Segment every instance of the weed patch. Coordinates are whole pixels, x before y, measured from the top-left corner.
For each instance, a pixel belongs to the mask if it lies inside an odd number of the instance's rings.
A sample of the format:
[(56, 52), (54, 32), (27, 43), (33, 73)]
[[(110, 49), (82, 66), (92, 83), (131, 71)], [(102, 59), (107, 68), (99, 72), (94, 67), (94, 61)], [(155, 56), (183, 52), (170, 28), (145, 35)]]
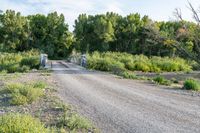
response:
[(184, 83), (184, 89), (189, 90), (200, 91), (200, 82), (194, 79), (187, 79)]
[(176, 72), (183, 71), (187, 72), (192, 70), (192, 66), (188, 64), (189, 63), (185, 60), (178, 57), (171, 58), (167, 57), (153, 57), (149, 58), (143, 55), (133, 55), (125, 53), (113, 52), (109, 52), (103, 53), (95, 52), (91, 54), (88, 54), (87, 57), (87, 67), (90, 69), (92, 69), (104, 71), (113, 71), (113, 68), (111, 67), (115, 66), (115, 68), (125, 69), (131, 71), (153, 72)]
[(13, 83), (7, 84), (4, 90), (9, 96), (10, 98), (9, 103), (13, 105), (23, 105), (29, 103), (31, 103), (39, 98), (44, 95), (44, 90), (46, 86), (47, 85), (42, 82), (35, 82), (37, 83), (29, 84)]
[(3, 133), (49, 133), (49, 131), (46, 127), (45, 129), (44, 123), (43, 125), (38, 119), (36, 119), (29, 115), (15, 114), (6, 114), (8, 115), (4, 115), (0, 116), (0, 132)]
[(165, 78), (161, 76), (156, 76), (158, 77), (153, 78), (153, 81), (160, 85), (167, 85), (167, 86), (171, 85), (171, 81), (166, 79)]
[(21, 72), (27, 72), (31, 69), (38, 69), (40, 64), (39, 58), (39, 54), (37, 53), (29, 52), (25, 52), (27, 53), (0, 53), (0, 72), (6, 72), (10, 73)]

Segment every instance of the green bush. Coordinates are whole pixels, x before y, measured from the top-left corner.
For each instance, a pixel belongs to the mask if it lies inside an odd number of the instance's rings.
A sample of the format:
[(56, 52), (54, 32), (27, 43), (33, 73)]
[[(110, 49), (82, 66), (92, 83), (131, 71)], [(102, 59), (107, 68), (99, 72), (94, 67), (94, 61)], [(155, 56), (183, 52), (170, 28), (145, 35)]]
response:
[(66, 127), (71, 130), (74, 131), (86, 130), (87, 132), (87, 130), (92, 128), (92, 125), (88, 120), (81, 116), (77, 114), (73, 113), (72, 114), (70, 113), (65, 112), (65, 113), (61, 118), (58, 124), (56, 125), (59, 127)]
[(186, 61), (185, 60), (178, 57), (174, 58), (164, 57), (163, 58), (159, 57), (155, 57), (149, 58), (143, 55), (133, 55), (125, 53), (113, 52), (107, 52), (103, 53), (95, 52), (91, 54), (88, 54), (87, 57), (87, 67), (90, 69), (92, 69), (104, 71), (112, 71), (112, 67), (113, 65), (115, 66), (118, 64), (120, 64), (120, 68), (126, 69), (130, 71), (134, 71), (153, 72), (174, 72), (183, 71), (187, 72), (192, 70), (192, 66)]
[(26, 72), (31, 69), (38, 69), (39, 67), (39, 54), (37, 53), (34, 54), (33, 52), (19, 53), (1, 53), (0, 51), (0, 71), (7, 71), (8, 73), (21, 72)]
[(0, 116), (0, 133), (48, 133), (49, 131), (39, 120), (34, 118), (29, 115), (15, 114), (8, 114)]
[(137, 79), (137, 76), (132, 72), (128, 72), (127, 71), (123, 72), (120, 76), (124, 77), (122, 78), (131, 79)]
[(38, 69), (40, 65), (39, 57), (37, 56), (35, 57), (27, 57), (22, 59), (20, 65), (23, 66), (27, 66), (31, 68), (31, 69), (35, 69), (33, 68)]
[(200, 82), (194, 79), (187, 79), (184, 83), (184, 89), (189, 90), (200, 91)]
[(23, 105), (29, 103), (31, 103), (36, 100), (40, 97), (44, 95), (44, 90), (46, 86), (46, 85), (43, 84), (45, 83), (40, 82), (39, 83), (29, 84), (13, 83), (9, 83), (11, 84), (6, 85), (5, 90), (9, 95), (10, 93), (10, 101), (9, 99), (10, 104), (15, 105)]
[(34, 83), (33, 84), (34, 89), (35, 88), (39, 88), (42, 89), (46, 88), (47, 84), (45, 82), (39, 81)]
[(172, 78), (171, 81), (176, 84), (180, 83), (179, 82), (176, 78)]
[(153, 81), (157, 83), (157, 84), (164, 85), (170, 85), (172, 83), (170, 81), (161, 76), (156, 76), (158, 77), (153, 78)]

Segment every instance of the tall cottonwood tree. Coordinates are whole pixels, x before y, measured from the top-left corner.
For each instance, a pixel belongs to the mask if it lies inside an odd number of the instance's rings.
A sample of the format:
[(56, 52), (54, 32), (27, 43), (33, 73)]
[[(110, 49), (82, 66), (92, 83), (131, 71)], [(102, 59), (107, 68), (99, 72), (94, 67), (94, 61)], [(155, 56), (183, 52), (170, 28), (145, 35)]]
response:
[(16, 12), (11, 10), (7, 10), (2, 16), (1, 14), (1, 22), (2, 26), (1, 27), (1, 36), (3, 45), (3, 49), (5, 50), (14, 51), (18, 51), (27, 50), (28, 48), (28, 20), (18, 12), (16, 14)]
[(63, 57), (65, 57), (71, 53), (72, 49), (73, 39), (73, 35), (69, 31), (68, 26), (65, 22), (65, 20), (64, 15), (58, 15), (57, 12), (51, 13), (46, 16), (44, 15), (39, 14), (28, 16), (27, 17), (23, 16), (18, 12), (16, 12), (11, 10), (7, 10), (6, 12), (1, 14), (0, 17), (0, 23), (1, 21), (0, 30), (0, 43), (3, 47), (2, 50), (9, 52), (13, 52), (24, 51), (33, 49), (37, 49), (46, 53), (52, 58)]

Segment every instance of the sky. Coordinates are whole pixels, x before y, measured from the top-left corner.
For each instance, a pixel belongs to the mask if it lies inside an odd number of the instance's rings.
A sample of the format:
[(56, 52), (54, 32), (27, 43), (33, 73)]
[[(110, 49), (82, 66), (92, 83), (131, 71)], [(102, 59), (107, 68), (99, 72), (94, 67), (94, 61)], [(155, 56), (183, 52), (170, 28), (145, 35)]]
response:
[[(65, 17), (66, 21), (69, 25), (71, 32), (73, 29), (74, 22), (78, 15), (83, 13), (92, 14), (90, 15), (105, 13), (109, 11), (115, 12), (120, 14), (124, 16), (129, 14), (132, 13), (140, 13), (143, 17), (143, 15), (147, 15), (154, 20), (163, 21), (174, 20), (173, 12), (175, 8), (179, 8), (182, 10), (183, 18), (187, 20), (191, 21), (192, 19), (191, 13), (187, 6), (187, 0), (0, 0), (0, 10), (6, 11), (4, 10), (10, 9), (21, 12), (24, 15), (30, 15), (39, 13), (46, 14), (56, 11), (59, 13), (63, 13)], [(194, 6), (197, 10), (200, 6), (200, 0), (189, 0)]]

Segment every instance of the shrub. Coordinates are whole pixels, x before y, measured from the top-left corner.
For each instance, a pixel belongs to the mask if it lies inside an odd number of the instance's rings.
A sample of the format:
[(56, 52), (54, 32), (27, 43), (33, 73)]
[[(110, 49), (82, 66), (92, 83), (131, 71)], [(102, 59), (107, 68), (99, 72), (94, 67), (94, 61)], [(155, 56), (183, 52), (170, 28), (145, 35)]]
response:
[(39, 120), (34, 118), (29, 115), (15, 114), (8, 114), (0, 116), (0, 133), (48, 133), (49, 131)]
[(38, 69), (39, 67), (39, 55), (38, 53), (34, 54), (32, 52), (29, 52), (25, 53), (0, 53), (0, 71), (7, 71), (8, 73), (21, 72), (27, 72), (30, 68), (33, 69), (33, 68)]
[(178, 83), (180, 82), (175, 78), (172, 78), (171, 80), (172, 82), (177, 84)]
[(33, 82), (33, 86), (34, 88), (38, 88), (43, 89), (47, 87), (45, 86), (47, 86), (45, 82), (39, 81), (34, 83)]
[(27, 97), (23, 95), (22, 95), (19, 93), (12, 93), (11, 96), (11, 98), (9, 102), (11, 103), (9, 104), (16, 105), (23, 105), (27, 103), (28, 101), (27, 102)]
[(19, 72), (28, 72), (30, 69), (30, 67), (28, 66), (22, 66), (19, 68)]
[(200, 82), (194, 79), (187, 79), (184, 83), (184, 89), (189, 90), (200, 91)]
[(91, 54), (89, 54), (87, 56), (87, 67), (90, 69), (94, 69), (104, 71), (112, 71), (111, 66), (115, 64), (123, 64), (121, 68), (126, 69), (132, 71), (154, 72), (174, 72), (183, 71), (187, 72), (192, 70), (192, 68), (187, 61), (178, 57), (174, 58), (164, 57), (163, 58), (159, 57), (155, 57), (149, 58), (143, 55), (133, 55), (125, 53), (113, 52), (109, 52), (103, 53), (95, 52)]
[(137, 79), (137, 76), (132, 72), (128, 72), (127, 71), (123, 72), (120, 76), (124, 77), (122, 78), (131, 79)]
[(161, 76), (156, 76), (158, 77), (153, 78), (153, 81), (157, 83), (157, 84), (164, 85), (170, 85), (172, 83), (170, 81)]
[(80, 116), (80, 115), (73, 113), (72, 114), (68, 113), (68, 115), (65, 111), (65, 113), (61, 118), (57, 126), (60, 127), (66, 127), (73, 131), (80, 130), (87, 130), (91, 128), (92, 128), (92, 124), (86, 119), (85, 118)]
[(32, 57), (27, 57), (22, 59), (20, 65), (23, 66), (27, 66), (31, 68), (31, 69), (35, 69), (33, 68), (38, 69), (40, 65), (39, 57), (38, 56), (34, 56)]
[(125, 68), (123, 67), (125, 67), (123, 63), (119, 62), (116, 62), (112, 64), (109, 66), (110, 69), (113, 73), (118, 75), (119, 74), (125, 71)]
[(23, 84), (25, 85), (18, 83), (13, 83), (6, 85), (5, 90), (9, 95), (10, 93), (10, 101), (9, 99), (10, 104), (17, 105), (23, 105), (29, 103), (31, 103), (36, 100), (40, 97), (44, 95), (44, 91), (43, 89), (47, 86), (45, 85), (41, 82), (37, 83), (31, 84)]

